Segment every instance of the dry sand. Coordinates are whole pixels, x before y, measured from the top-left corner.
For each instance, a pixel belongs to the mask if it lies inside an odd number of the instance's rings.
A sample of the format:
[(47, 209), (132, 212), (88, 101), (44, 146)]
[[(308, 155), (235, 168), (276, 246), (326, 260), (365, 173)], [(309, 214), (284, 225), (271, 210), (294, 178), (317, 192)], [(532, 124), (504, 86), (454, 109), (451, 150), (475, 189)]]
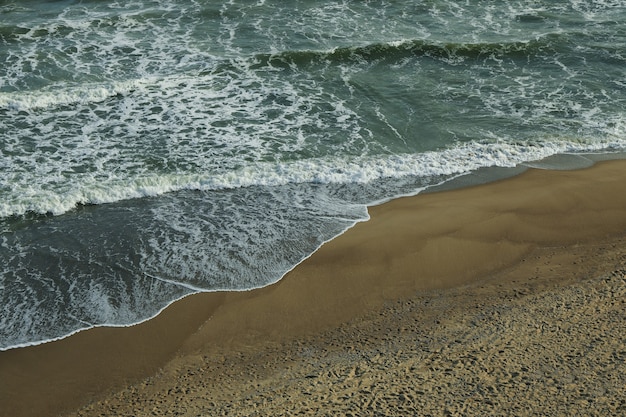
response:
[(0, 353), (0, 416), (140, 416), (163, 415), (203, 416), (226, 415), (626, 415), (626, 192), (626, 161), (612, 161), (579, 171), (529, 171), (515, 178), (480, 186), (401, 199), (370, 209), (372, 217), (326, 245), (276, 285), (244, 293), (200, 294), (176, 303), (157, 318), (129, 329), (94, 329), (55, 343)]

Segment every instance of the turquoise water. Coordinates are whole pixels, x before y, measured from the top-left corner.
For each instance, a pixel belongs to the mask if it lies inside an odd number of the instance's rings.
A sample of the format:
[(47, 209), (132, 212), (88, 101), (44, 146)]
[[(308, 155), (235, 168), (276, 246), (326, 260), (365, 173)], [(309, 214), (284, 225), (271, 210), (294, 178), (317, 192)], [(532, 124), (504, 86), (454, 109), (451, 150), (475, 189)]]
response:
[(39, 343), (99, 325), (131, 325), (151, 317), (174, 300), (194, 292), (251, 289), (275, 282), (322, 244), (367, 217), (368, 204), (419, 191), (484, 167), (514, 167), (554, 155), (621, 152), (626, 150), (626, 3), (622, 1), (314, 1), (105, 1), (0, 1), (0, 349)]

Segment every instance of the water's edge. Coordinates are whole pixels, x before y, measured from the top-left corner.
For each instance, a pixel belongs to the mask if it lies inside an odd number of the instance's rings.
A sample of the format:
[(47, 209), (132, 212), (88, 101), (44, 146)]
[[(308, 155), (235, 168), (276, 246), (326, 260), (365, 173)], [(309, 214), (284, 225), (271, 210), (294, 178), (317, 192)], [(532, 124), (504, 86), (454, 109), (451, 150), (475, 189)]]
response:
[[(413, 193), (395, 195), (392, 197), (366, 203), (367, 208), (380, 205), (399, 198), (415, 196), (419, 194), (442, 192), (485, 184), (515, 177), (530, 169), (559, 170), (575, 170), (589, 168), (602, 161), (617, 160), (626, 160), (626, 152), (610, 153), (558, 154), (536, 161), (525, 162), (514, 167), (491, 167), (483, 168), (448, 179), (438, 184), (417, 189)], [(368, 221), (370, 217), (368, 209), (367, 217), (353, 222), (346, 227), (339, 233), (321, 243), (309, 254), (305, 256), (275, 280), (255, 287), (236, 289), (228, 289), (200, 290), (188, 293), (171, 301), (153, 315), (137, 322), (130, 324), (103, 324), (88, 326), (73, 331), (65, 335), (50, 339), (26, 343), (0, 348), (0, 352), (45, 344), (65, 339), (83, 331), (103, 327), (117, 328), (132, 327), (154, 319), (173, 304), (190, 296), (201, 293), (220, 292), (243, 292), (255, 290), (276, 284), (302, 263), (315, 254), (322, 246), (347, 232), (358, 223)]]

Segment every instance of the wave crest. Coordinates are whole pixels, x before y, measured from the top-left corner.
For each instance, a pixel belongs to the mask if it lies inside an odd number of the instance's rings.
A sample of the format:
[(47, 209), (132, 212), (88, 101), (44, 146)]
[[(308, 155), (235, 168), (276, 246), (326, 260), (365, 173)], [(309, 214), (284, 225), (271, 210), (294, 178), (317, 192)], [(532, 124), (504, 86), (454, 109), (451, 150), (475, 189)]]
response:
[(450, 42), (433, 42), (426, 40), (400, 40), (392, 42), (378, 43), (352, 47), (341, 47), (326, 51), (303, 50), (299, 51), (286, 51), (274, 54), (260, 54), (255, 56), (253, 68), (258, 68), (267, 66), (276, 67), (308, 66), (318, 64), (337, 64), (354, 62), (399, 61), (406, 58), (420, 56), (436, 59), (450, 60), (467, 59), (475, 60), (494, 56), (500, 58), (523, 58), (542, 53), (548, 54), (559, 47), (567, 39), (558, 33), (553, 33), (525, 41), (503, 42), (458, 43)]

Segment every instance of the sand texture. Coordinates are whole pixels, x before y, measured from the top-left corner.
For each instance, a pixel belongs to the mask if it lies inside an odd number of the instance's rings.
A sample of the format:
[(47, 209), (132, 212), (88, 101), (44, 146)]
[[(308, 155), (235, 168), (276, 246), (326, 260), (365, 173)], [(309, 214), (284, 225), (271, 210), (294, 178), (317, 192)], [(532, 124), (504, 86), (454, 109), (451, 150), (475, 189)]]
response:
[[(287, 343), (265, 346), (259, 350), (201, 356), (176, 361), (156, 376), (76, 413), (71, 416), (175, 416), (232, 416), (354, 415), (404, 416), (565, 415), (606, 416), (626, 415), (626, 257), (622, 249), (625, 241), (619, 240), (607, 251), (596, 247), (598, 259), (621, 264), (623, 269), (589, 280), (562, 283), (557, 277), (546, 279), (535, 278), (511, 283), (516, 271), (508, 271), (481, 285), (465, 286), (442, 292), (436, 291), (388, 304), (378, 311), (341, 325), (337, 329)], [(557, 275), (570, 267), (551, 262), (551, 251), (538, 258), (537, 272)]]
[(128, 416), (411, 415), (626, 415), (626, 220), (626, 161), (614, 161), (577, 171), (529, 171), (517, 177), (485, 185), (401, 199), (370, 209), (372, 218), (329, 243), (275, 285), (251, 292), (197, 295), (181, 301), (155, 319), (130, 329), (94, 329), (55, 343), (0, 353), (0, 415)]

